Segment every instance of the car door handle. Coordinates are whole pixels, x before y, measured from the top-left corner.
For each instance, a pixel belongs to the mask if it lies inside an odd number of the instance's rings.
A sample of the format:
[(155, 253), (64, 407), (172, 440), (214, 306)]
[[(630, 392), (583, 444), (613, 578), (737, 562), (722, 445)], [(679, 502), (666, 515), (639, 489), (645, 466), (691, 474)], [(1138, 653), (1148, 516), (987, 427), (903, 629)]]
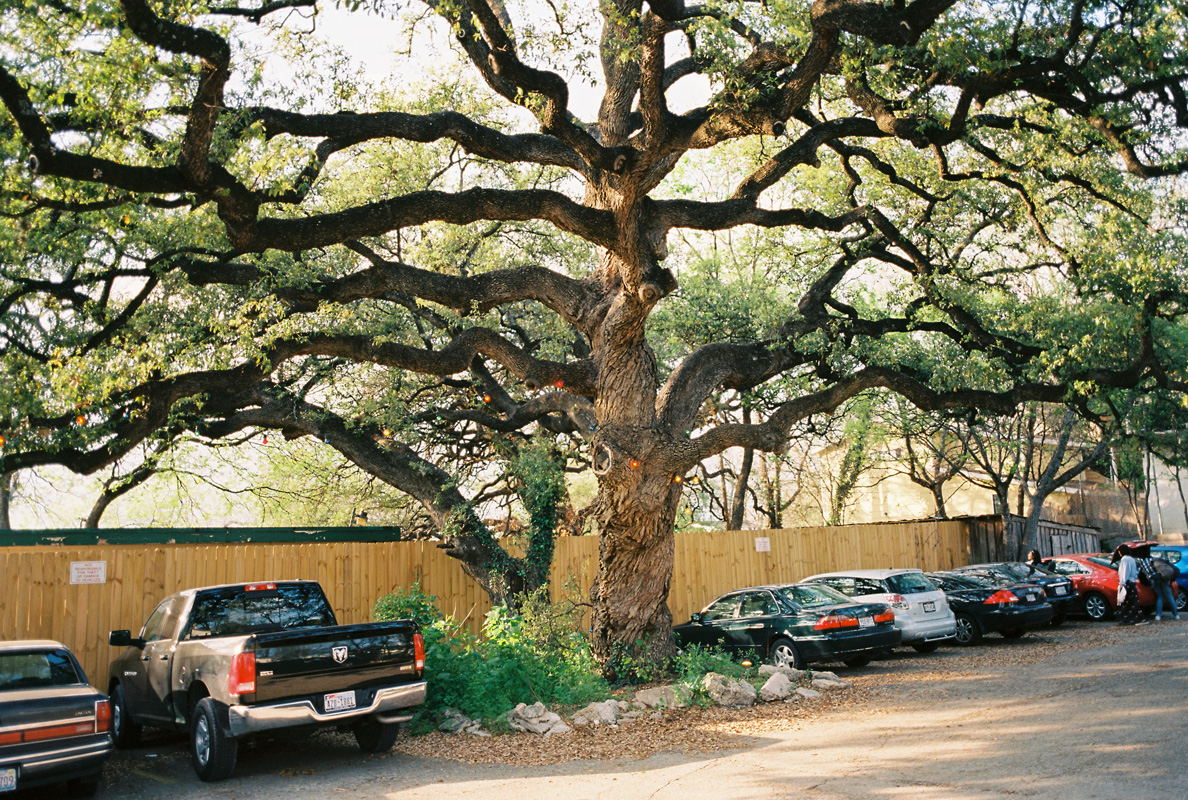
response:
[(159, 656), (159, 660), (166, 661), (168, 661), (170, 657), (168, 654), (163, 655)]

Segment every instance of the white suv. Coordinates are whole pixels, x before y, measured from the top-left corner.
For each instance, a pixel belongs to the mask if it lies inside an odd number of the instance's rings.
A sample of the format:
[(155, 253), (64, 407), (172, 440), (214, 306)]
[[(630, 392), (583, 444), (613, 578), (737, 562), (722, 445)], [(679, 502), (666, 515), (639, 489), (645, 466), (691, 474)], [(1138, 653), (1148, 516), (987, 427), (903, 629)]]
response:
[(935, 651), (943, 640), (954, 638), (956, 630), (956, 621), (943, 592), (926, 577), (920, 569), (870, 569), (823, 573), (806, 578), (800, 582), (825, 584), (851, 597), (868, 602), (882, 602), (891, 606), (895, 615), (895, 625), (902, 631), (902, 642), (921, 652)]

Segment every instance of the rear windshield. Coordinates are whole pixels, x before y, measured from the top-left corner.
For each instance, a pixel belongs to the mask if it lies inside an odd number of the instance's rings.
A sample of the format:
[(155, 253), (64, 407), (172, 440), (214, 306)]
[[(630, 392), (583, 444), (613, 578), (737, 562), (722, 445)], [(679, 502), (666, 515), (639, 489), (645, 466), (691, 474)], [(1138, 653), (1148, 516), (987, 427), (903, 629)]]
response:
[(903, 595), (938, 591), (936, 587), (922, 573), (905, 573), (889, 576), (886, 580), (891, 591)]
[(246, 591), (244, 587), (227, 587), (205, 591), (196, 596), (188, 631), (188, 638), (238, 635), (336, 624), (333, 615), (319, 585), (312, 583), (297, 584), (277, 584), (274, 589)]
[(967, 574), (959, 575), (948, 574), (940, 576), (929, 576), (931, 580), (941, 584), (945, 589), (954, 590), (964, 590), (993, 588), (995, 583), (980, 576)]
[(1005, 563), (998, 566), (997, 569), (1008, 574), (1012, 577), (1025, 581), (1048, 576), (1055, 575), (1052, 571), (1040, 566), (1036, 566), (1020, 563)]
[(67, 653), (61, 650), (49, 650), (47, 651), (22, 651), (0, 653), (0, 691), (72, 685), (83, 683), (72, 661)]
[(821, 584), (798, 584), (781, 587), (780, 592), (799, 607), (808, 608), (854, 602), (850, 597), (828, 586)]

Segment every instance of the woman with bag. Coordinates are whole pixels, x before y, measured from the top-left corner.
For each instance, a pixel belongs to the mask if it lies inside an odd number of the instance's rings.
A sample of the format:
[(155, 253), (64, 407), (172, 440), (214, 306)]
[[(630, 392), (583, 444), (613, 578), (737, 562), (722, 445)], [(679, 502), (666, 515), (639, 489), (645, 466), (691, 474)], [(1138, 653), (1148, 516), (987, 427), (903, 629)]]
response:
[(1137, 589), (1138, 571), (1137, 563), (1129, 548), (1121, 544), (1114, 552), (1112, 561), (1118, 562), (1118, 577), (1117, 616), (1119, 625), (1125, 625), (1148, 624), (1139, 604)]

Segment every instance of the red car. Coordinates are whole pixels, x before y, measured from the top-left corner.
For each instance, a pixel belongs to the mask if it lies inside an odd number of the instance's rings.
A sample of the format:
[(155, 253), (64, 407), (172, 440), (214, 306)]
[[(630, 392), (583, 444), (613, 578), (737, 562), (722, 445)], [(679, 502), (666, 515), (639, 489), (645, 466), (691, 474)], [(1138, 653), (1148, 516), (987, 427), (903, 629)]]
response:
[[(1044, 566), (1071, 579), (1077, 591), (1085, 612), (1091, 619), (1098, 620), (1109, 618), (1116, 611), (1118, 582), (1117, 566), (1111, 562), (1109, 554), (1093, 553), (1055, 556), (1044, 560)], [(1139, 582), (1137, 586), (1140, 605), (1145, 612), (1153, 613), (1156, 598), (1151, 589)]]

